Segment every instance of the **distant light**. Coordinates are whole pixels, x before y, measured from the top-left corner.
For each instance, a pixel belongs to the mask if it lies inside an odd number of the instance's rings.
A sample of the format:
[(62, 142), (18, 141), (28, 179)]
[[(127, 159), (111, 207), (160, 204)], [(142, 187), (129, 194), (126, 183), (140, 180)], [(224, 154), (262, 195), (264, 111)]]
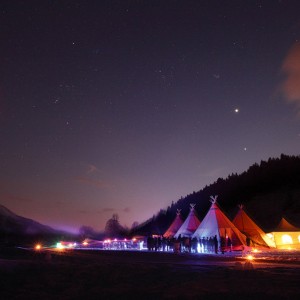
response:
[(259, 252), (258, 249), (255, 248), (251, 251), (255, 253)]
[(282, 236), (282, 243), (285, 244), (293, 244), (293, 241), (291, 236), (286, 234)]
[(255, 258), (251, 255), (247, 255), (246, 259), (250, 261), (251, 261)]
[(58, 242), (56, 245), (56, 247), (58, 250), (62, 250), (64, 248), (62, 244), (60, 243), (62, 242)]
[(40, 244), (37, 244), (35, 247), (36, 250), (41, 250), (41, 248), (42, 248)]
[(247, 149), (248, 148), (244, 147), (244, 151), (247, 151)]
[(239, 109), (237, 108), (235, 108), (234, 111), (235, 113), (239, 113)]
[(89, 245), (88, 244), (88, 242), (84, 241), (82, 244), (85, 246)]

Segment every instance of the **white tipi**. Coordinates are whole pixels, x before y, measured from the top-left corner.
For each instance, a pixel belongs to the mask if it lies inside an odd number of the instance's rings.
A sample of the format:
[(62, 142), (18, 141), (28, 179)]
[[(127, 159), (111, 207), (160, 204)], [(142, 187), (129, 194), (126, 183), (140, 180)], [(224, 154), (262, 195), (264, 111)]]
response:
[(197, 216), (196, 215), (194, 207), (195, 207), (195, 204), (190, 204), (190, 210), (189, 214), (184, 222), (178, 230), (174, 236), (175, 238), (182, 237), (191, 237), (200, 224), (200, 222)]
[(210, 200), (212, 204), (208, 212), (203, 220), (197, 229), (194, 233), (192, 237), (196, 237), (198, 239), (208, 238), (216, 236), (219, 244), (223, 251), (229, 250), (243, 250), (246, 246), (246, 238), (234, 225), (225, 215), (216, 203), (217, 197), (210, 196)]

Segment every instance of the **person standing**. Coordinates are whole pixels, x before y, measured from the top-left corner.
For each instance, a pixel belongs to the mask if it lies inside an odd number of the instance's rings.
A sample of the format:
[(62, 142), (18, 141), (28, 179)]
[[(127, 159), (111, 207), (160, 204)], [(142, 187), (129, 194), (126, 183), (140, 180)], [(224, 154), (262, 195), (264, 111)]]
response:
[(218, 254), (218, 242), (217, 235), (215, 235), (213, 239), (214, 245), (215, 254)]

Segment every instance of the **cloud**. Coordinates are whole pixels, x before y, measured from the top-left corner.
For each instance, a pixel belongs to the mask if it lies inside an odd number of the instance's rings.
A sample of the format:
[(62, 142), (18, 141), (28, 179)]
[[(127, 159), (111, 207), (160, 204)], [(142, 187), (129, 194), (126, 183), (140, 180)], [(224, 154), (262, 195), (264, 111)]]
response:
[(131, 211), (129, 207), (127, 207), (122, 210), (122, 211), (126, 213), (129, 213)]
[(292, 46), (283, 62), (282, 67), (282, 71), (286, 77), (281, 87), (281, 91), (285, 98), (288, 103), (292, 103), (296, 105), (299, 113), (300, 113), (300, 42), (297, 42)]
[(7, 195), (3, 195), (3, 198), (5, 198), (11, 202), (16, 203), (21, 203), (19, 202), (23, 203), (34, 202), (34, 200), (30, 198), (22, 197), (10, 194), (5, 194)]
[(119, 212), (117, 211), (121, 212), (130, 213), (131, 209), (128, 207), (127, 207), (123, 209), (117, 209), (109, 207), (105, 208), (104, 208), (98, 211), (99, 214), (110, 212)]
[(94, 172), (99, 172), (99, 170), (95, 165), (89, 164), (87, 166), (86, 164), (87, 170), (87, 174), (96, 173)]
[(108, 188), (109, 186), (110, 185), (101, 180), (93, 179), (86, 177), (82, 176), (84, 177), (78, 177), (74, 178), (75, 181), (81, 183), (94, 186), (98, 188), (104, 189), (102, 188)]
[(110, 212), (114, 212), (117, 210), (113, 208), (104, 208), (98, 211), (99, 214)]

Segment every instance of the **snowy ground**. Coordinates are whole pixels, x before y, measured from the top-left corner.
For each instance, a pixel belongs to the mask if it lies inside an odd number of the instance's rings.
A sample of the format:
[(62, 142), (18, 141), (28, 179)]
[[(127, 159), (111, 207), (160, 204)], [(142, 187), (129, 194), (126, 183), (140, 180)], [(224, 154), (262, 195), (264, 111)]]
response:
[(0, 299), (139, 299), (255, 299), (297, 299), (300, 295), (300, 251), (278, 251), (254, 253), (250, 267), (245, 267), (248, 261), (246, 257), (249, 253), (201, 254), (180, 254), (157, 252), (135, 251), (80, 251), (76, 250), (35, 252), (31, 251), (18, 250), (12, 254), (8, 252), (0, 253)]

